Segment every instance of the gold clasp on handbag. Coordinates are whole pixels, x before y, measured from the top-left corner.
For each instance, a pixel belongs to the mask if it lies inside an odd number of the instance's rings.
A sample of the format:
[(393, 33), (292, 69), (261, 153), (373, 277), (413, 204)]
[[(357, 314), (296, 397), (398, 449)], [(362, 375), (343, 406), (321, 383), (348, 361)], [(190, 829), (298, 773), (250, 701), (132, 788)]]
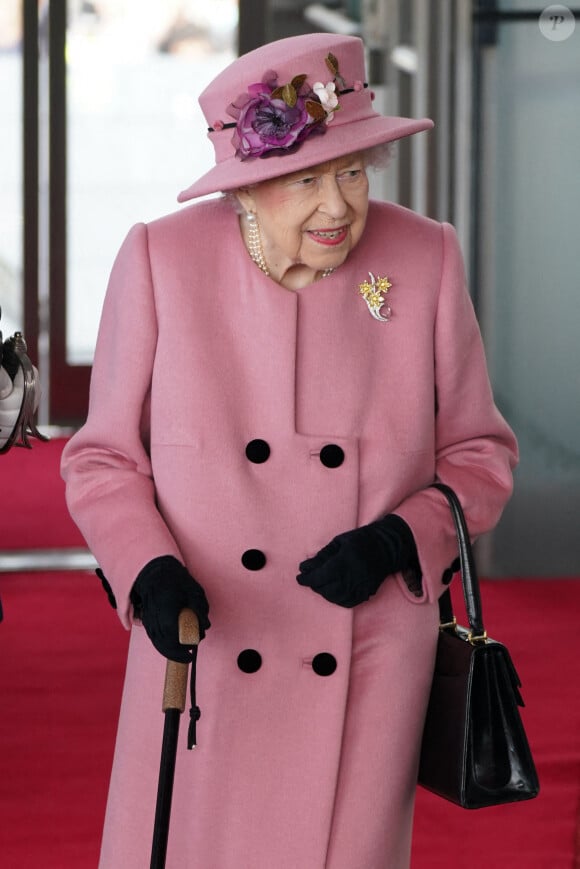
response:
[(479, 642), (486, 643), (488, 639), (487, 632), (484, 630), (483, 634), (475, 636), (469, 631), (467, 636), (468, 642), (474, 645)]
[(444, 631), (450, 629), (456, 632), (457, 626), (457, 621), (456, 617), (453, 617), (452, 621), (447, 622), (443, 623), (440, 623), (439, 628), (440, 631)]

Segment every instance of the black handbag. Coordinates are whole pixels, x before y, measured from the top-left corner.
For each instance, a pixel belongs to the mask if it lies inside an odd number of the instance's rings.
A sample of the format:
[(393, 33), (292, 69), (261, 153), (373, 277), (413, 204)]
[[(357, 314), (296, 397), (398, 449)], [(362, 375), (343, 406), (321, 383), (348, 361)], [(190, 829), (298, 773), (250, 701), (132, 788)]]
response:
[(520, 692), (521, 684), (507, 648), (503, 644), (487, 637), (483, 622), (480, 591), (470, 540), (460, 502), (451, 487), (438, 483), (433, 486), (444, 494), (451, 507), (458, 537), (462, 584), (470, 629), (458, 626), (453, 613), (450, 592), (446, 590), (439, 602), (441, 621), (433, 680), (423, 736), (418, 782), (430, 791), (465, 808), (473, 809), (534, 798), (539, 793), (539, 781), (518, 707), (524, 705)]

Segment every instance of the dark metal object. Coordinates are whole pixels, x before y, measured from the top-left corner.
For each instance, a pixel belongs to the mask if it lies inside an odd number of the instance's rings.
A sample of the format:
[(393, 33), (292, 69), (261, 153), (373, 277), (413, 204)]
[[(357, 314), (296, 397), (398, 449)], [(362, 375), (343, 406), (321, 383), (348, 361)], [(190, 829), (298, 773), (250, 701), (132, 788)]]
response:
[(266, 0), (240, 0), (239, 7), (238, 40), (238, 54), (242, 55), (263, 45), (269, 41), (270, 3)]
[(39, 213), (38, 193), (39, 187), (39, 127), (38, 104), (39, 93), (38, 80), (39, 33), (37, 4), (23, 2), (22, 7), (22, 26), (23, 34), (22, 47), (23, 101), (22, 108), (23, 210), (23, 273), (22, 282), (24, 290), (24, 329), (32, 358), (38, 359), (38, 291), (39, 235), (38, 229)]

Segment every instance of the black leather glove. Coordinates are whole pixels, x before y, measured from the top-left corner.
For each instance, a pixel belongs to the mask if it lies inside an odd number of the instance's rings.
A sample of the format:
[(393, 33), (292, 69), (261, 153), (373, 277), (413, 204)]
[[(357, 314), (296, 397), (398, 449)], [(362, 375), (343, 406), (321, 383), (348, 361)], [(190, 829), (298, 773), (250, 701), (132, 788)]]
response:
[(161, 556), (150, 561), (140, 572), (131, 589), (130, 598), (136, 614), (141, 620), (151, 641), (157, 650), (165, 657), (178, 662), (188, 663), (191, 659), (191, 646), (180, 645), (178, 634), (178, 618), (182, 609), (189, 608), (194, 611), (199, 621), (200, 639), (205, 636), (205, 631), (211, 626), (208, 617), (209, 607), (205, 593), (201, 585), (192, 577), (184, 566), (173, 556)]
[(308, 586), (332, 603), (351, 608), (367, 600), (375, 594), (386, 577), (399, 571), (404, 573), (407, 584), (414, 594), (421, 594), (420, 578), (421, 574), (414, 537), (406, 522), (394, 514), (390, 514), (379, 520), (339, 535), (313, 557), (302, 562), (297, 580), (302, 586)]

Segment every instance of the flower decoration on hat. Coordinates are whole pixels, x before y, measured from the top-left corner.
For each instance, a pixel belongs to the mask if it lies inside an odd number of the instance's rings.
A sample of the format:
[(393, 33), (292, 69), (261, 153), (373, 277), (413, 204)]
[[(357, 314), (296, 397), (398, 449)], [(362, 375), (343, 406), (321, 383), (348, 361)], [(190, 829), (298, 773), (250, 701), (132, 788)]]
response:
[(236, 119), (235, 129), (232, 141), (235, 148), (235, 156), (242, 160), (290, 153), (296, 150), (307, 137), (313, 134), (323, 134), (340, 106), (335, 83), (345, 84), (338, 71), (338, 61), (334, 55), (328, 53), (325, 62), (334, 79), (328, 83), (316, 82), (310, 87), (306, 74), (297, 75), (288, 84), (278, 85), (278, 74), (272, 70), (266, 72), (261, 82), (249, 85), (246, 93), (239, 96), (227, 109), (228, 114)]
[(374, 319), (383, 322), (389, 322), (392, 312), (389, 305), (386, 306), (384, 313), (380, 313), (386, 301), (384, 296), (388, 293), (392, 285), (388, 278), (378, 275), (375, 277), (372, 272), (369, 272), (370, 281), (365, 280), (358, 286), (359, 292), (366, 302), (369, 311)]
[(336, 86), (334, 82), (330, 82), (326, 85), (322, 82), (315, 82), (313, 86), (313, 90), (320, 102), (326, 113), (326, 124), (330, 123), (334, 116), (334, 112), (338, 107), (338, 97), (336, 93)]

